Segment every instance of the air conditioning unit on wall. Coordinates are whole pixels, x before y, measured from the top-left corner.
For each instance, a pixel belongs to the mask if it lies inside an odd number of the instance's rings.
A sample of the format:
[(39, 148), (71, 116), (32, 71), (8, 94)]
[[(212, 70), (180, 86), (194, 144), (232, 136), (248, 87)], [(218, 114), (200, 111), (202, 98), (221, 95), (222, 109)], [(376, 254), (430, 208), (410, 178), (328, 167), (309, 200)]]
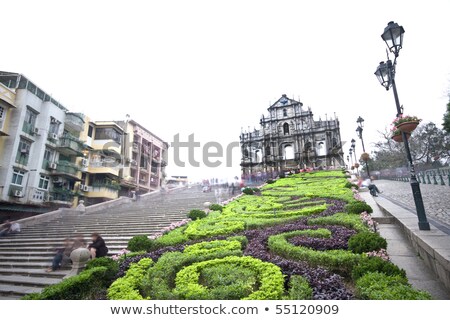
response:
[(89, 191), (89, 186), (88, 185), (84, 185), (84, 191), (87, 192)]
[(49, 169), (54, 170), (58, 169), (57, 168), (57, 163), (50, 163), (49, 165)]
[(52, 180), (54, 184), (60, 184), (64, 182), (62, 178), (60, 177), (53, 177), (53, 180)]
[(19, 198), (23, 197), (23, 191), (21, 190), (15, 190), (14, 193), (14, 197), (19, 197)]
[(50, 133), (50, 138), (54, 140), (58, 140), (58, 135), (55, 133)]
[(82, 166), (86, 167), (87, 165), (88, 167), (88, 159), (82, 159), (81, 162)]

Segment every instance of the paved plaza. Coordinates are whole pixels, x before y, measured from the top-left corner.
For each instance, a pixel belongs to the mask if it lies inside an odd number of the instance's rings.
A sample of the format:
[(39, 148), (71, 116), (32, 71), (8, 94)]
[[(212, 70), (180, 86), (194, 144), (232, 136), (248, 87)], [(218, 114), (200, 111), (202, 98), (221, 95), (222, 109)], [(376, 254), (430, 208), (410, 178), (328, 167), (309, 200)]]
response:
[[(446, 224), (447, 227), (450, 227), (450, 187), (448, 186), (420, 184), (422, 195), (427, 215), (428, 216), (437, 220), (442, 223)], [(409, 182), (402, 182), (386, 180), (380, 180), (375, 182), (379, 189), (383, 191), (383, 195), (415, 212), (415, 207), (410, 185)]]

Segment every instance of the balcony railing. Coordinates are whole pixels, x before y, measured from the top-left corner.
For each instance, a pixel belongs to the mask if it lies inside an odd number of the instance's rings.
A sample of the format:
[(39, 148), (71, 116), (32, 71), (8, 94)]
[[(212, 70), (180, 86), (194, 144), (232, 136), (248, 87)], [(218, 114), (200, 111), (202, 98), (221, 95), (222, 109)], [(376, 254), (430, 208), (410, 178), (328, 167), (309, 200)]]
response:
[(61, 202), (65, 202), (72, 203), (75, 195), (73, 191), (67, 189), (59, 188), (53, 188), (53, 189), (49, 194), (49, 201), (52, 202), (56, 201)]
[(62, 154), (71, 155), (82, 156), (83, 154), (84, 147), (84, 143), (75, 137), (69, 135), (65, 135), (59, 139), (57, 147)]
[(84, 127), (84, 115), (80, 113), (67, 113), (66, 115), (65, 122), (66, 126), (70, 127), (71, 128), (76, 131), (82, 131)]
[(104, 183), (94, 182), (92, 185), (93, 188), (103, 188), (113, 190), (117, 190), (117, 191), (121, 189), (121, 186), (117, 183)]
[(77, 176), (81, 169), (80, 167), (73, 163), (66, 161), (60, 161), (57, 165), (56, 173), (63, 174), (65, 174), (73, 176)]

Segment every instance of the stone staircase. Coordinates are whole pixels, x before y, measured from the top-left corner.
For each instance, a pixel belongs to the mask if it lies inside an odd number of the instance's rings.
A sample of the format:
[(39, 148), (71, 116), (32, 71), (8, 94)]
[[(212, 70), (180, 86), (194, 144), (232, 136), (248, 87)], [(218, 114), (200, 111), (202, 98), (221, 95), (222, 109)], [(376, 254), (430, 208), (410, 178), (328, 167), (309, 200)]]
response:
[(22, 232), (17, 235), (0, 238), (0, 299), (17, 299), (26, 294), (40, 291), (46, 286), (59, 282), (69, 270), (63, 270), (50, 273), (44, 271), (50, 266), (54, 253), (54, 249), (62, 244), (64, 238), (70, 237), (75, 233), (83, 234), (87, 242), (92, 231), (100, 233), (105, 240), (111, 255), (126, 247), (129, 239), (136, 235), (150, 235), (159, 231), (173, 222), (183, 220), (190, 209), (202, 208), (205, 201), (215, 202), (214, 192), (202, 193), (200, 187), (173, 190), (167, 194), (155, 194), (142, 197), (139, 201), (129, 204), (125, 204), (98, 212), (81, 214), (73, 212), (62, 217), (22, 228)]

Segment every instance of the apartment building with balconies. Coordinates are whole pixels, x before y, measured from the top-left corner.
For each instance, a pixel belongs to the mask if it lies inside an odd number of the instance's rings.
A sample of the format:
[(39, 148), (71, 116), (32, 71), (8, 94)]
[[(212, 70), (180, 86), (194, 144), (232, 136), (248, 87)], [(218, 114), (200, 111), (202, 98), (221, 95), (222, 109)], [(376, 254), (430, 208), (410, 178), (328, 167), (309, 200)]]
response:
[[(6, 86), (0, 83), (0, 155), (4, 154), (4, 147), (5, 137), (9, 136), (10, 117), (12, 112), (12, 110), (16, 109), (15, 104), (15, 92)], [(0, 157), (0, 167), (2, 164), (2, 160)]]
[(22, 74), (0, 71), (0, 218), (10, 217), (15, 218), (24, 217), (53, 210), (60, 207), (75, 207), (81, 199), (88, 205), (118, 198), (120, 196), (130, 196), (131, 192), (144, 193), (159, 189), (164, 178), (165, 158), (167, 154), (168, 144), (144, 127), (133, 120), (121, 121), (93, 121), (83, 114), (71, 112), (60, 103)]
[(58, 143), (58, 137), (63, 134), (65, 117), (68, 110), (60, 103), (26, 77), (18, 73), (0, 72), (0, 81), (3, 91), (9, 91), (9, 101), (10, 107), (6, 122), (8, 129), (7, 136), (2, 137), (2, 152), (0, 158), (0, 211), (4, 213), (19, 213), (23, 216), (30, 215), (50, 210), (53, 206), (72, 206), (72, 202), (66, 201), (59, 203), (53, 203), (53, 199), (50, 194), (53, 188), (55, 179), (53, 174), (60, 169), (57, 165), (59, 160)]
[(122, 194), (126, 194), (125, 192), (133, 190), (139, 193), (145, 193), (157, 190), (160, 188), (165, 176), (165, 170), (168, 147), (167, 143), (140, 124), (132, 119), (125, 121), (118, 121), (117, 124), (124, 129), (124, 144), (123, 148), (124, 164), (121, 177)]

